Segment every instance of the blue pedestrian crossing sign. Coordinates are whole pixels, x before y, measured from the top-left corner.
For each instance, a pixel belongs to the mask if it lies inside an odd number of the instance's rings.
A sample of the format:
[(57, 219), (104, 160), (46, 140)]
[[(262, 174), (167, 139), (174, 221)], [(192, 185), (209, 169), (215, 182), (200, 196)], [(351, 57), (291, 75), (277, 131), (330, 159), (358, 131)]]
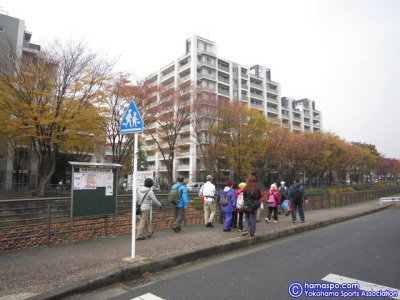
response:
[(120, 133), (123, 134), (128, 134), (132, 133), (143, 132), (143, 121), (134, 102), (135, 101), (131, 101), (121, 121), (120, 126)]

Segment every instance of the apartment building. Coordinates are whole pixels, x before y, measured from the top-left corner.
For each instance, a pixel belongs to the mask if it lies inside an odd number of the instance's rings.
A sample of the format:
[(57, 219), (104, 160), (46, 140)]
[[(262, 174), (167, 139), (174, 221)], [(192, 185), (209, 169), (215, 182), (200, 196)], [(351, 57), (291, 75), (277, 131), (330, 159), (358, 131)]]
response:
[[(25, 21), (20, 19), (9, 16), (6, 11), (0, 10), (0, 68), (7, 68), (8, 64), (8, 61), (15, 59), (31, 59), (39, 55), (41, 47), (30, 42), (32, 35), (32, 33), (26, 30)], [(18, 151), (18, 153), (10, 153), (12, 150), (8, 143), (0, 143), (0, 183), (2, 187), (11, 187), (15, 180), (16, 177), (20, 178), (19, 183), (28, 183), (35, 182), (37, 175), (37, 161), (32, 156), (29, 149), (25, 149), (25, 151)], [(16, 173), (15, 159), (20, 163), (17, 169), (18, 177)]]
[(312, 132), (320, 131), (322, 127), (322, 115), (320, 111), (316, 110), (315, 105), (315, 101), (307, 98), (297, 100), (287, 97), (281, 97), (281, 121), (282, 125), (290, 126), (293, 132), (309, 131)]
[[(147, 82), (151, 85), (156, 85), (165, 89), (177, 86), (188, 81), (200, 88), (205, 88), (220, 100), (231, 101), (238, 101), (260, 111), (270, 120), (275, 121), (280, 120), (281, 124), (290, 126), (294, 132), (306, 131), (316, 132), (321, 129), (321, 113), (315, 109), (315, 101), (308, 99), (295, 100), (288, 97), (281, 97), (281, 84), (271, 79), (271, 70), (260, 65), (246, 66), (240, 64), (218, 56), (216, 42), (194, 35), (185, 42), (185, 54), (147, 77)], [(201, 171), (201, 166), (197, 158), (198, 152), (194, 139), (187, 147), (185, 153), (179, 153), (174, 162), (175, 176), (184, 176), (188, 182), (196, 181), (196, 172)], [(154, 172), (156, 180), (162, 183), (166, 169), (161, 156), (157, 151), (148, 156), (149, 170)], [(149, 136), (143, 136), (148, 143), (144, 150), (155, 150)], [(185, 134), (190, 135), (191, 126), (187, 126)]]

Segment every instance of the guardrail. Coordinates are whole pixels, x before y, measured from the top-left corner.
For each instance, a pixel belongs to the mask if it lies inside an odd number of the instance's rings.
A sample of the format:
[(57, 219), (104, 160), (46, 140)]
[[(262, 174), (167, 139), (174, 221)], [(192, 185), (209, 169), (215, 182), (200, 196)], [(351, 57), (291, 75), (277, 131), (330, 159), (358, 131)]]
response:
[[(71, 218), (71, 197), (0, 200), (0, 251), (69, 242), (102, 236), (130, 233), (132, 221), (132, 195), (119, 195), (117, 201), (117, 214), (109, 215)], [(308, 195), (309, 202), (305, 210), (323, 209), (353, 204), (388, 196), (400, 194), (400, 187), (395, 188), (342, 193), (333, 195), (328, 194)], [(153, 225), (155, 229), (172, 227), (175, 218), (173, 206), (167, 201), (168, 193), (157, 194), (157, 199), (164, 205), (162, 210), (154, 209), (153, 214)], [(191, 202), (186, 211), (185, 225), (204, 224), (202, 207), (199, 203), (197, 194), (188, 194)], [(216, 221), (219, 221), (219, 209), (216, 215)]]
[(396, 202), (400, 202), (400, 197), (392, 197), (390, 198), (381, 198), (380, 201), (381, 206), (383, 206), (383, 203), (388, 202), (392, 203)]

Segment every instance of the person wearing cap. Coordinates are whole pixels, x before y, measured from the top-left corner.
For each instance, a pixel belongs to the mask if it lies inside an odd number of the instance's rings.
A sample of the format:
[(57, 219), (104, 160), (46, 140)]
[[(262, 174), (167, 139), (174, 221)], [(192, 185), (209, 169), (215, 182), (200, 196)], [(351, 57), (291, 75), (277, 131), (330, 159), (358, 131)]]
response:
[(227, 180), (229, 181), (226, 181), (225, 186), (223, 190), (219, 195), (219, 199), (221, 199), (223, 194), (226, 193), (228, 197), (229, 201), (228, 205), (225, 206), (221, 205), (221, 209), (223, 216), (224, 223), (223, 230), (224, 232), (228, 232), (231, 231), (231, 227), (232, 215), (235, 209), (236, 201), (234, 191), (232, 188), (234, 184), (231, 180)]
[(199, 196), (204, 198), (204, 214), (205, 226), (208, 227), (213, 227), (213, 223), (216, 212), (216, 205), (214, 200), (215, 194), (216, 188), (215, 190), (215, 185), (211, 183), (211, 182), (213, 178), (211, 175), (207, 175), (206, 179), (206, 183), (204, 184), (199, 192)]
[[(237, 216), (238, 226), (240, 232), (243, 231), (243, 209), (240, 209), (236, 207), (236, 209), (234, 213), (233, 214)], [(245, 188), (246, 184), (245, 182), (242, 182), (238, 184), (239, 188), (239, 189), (234, 192), (235, 194), (236, 202), (239, 196), (239, 195), (243, 193), (243, 189)], [(235, 224), (233, 225), (236, 225), (236, 221)], [(235, 219), (234, 216), (233, 219)], [(235, 228), (235, 226), (232, 227)]]

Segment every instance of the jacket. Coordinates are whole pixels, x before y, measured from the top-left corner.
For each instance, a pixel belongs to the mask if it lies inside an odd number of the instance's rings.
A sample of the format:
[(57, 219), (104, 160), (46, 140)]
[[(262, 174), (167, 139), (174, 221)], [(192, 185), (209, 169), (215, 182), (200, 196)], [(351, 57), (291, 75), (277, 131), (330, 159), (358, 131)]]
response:
[(222, 206), (221, 204), (221, 210), (223, 213), (227, 213), (232, 212), (235, 210), (236, 202), (235, 194), (233, 189), (227, 186), (226, 186), (222, 192), (220, 193), (219, 197), (220, 199), (223, 193), (227, 193), (229, 201), (229, 204), (226, 206)]
[[(157, 200), (155, 195), (152, 189), (151, 188), (142, 186), (137, 191), (137, 203), (140, 203), (141, 210), (143, 211), (147, 211), (151, 209), (152, 205), (155, 205), (161, 207), (161, 203)], [(144, 200), (143, 198), (147, 192), (146, 198), (145, 196)]]
[[(259, 201), (261, 205), (263, 203), (263, 199), (264, 195), (259, 187), (258, 189), (257, 187), (257, 191), (254, 193), (249, 192), (245, 187), (243, 194), (245, 203), (249, 203), (247, 202), (254, 203), (255, 201)], [(253, 211), (258, 210), (253, 207)]]
[(296, 183), (292, 185), (289, 190), (288, 195), (291, 199), (293, 197), (294, 189), (294, 187), (299, 187), (299, 190), (305, 200), (307, 199), (307, 196), (304, 188), (300, 183)]
[(213, 184), (209, 181), (207, 181), (202, 187), (199, 192), (199, 196), (204, 198), (205, 201), (214, 201), (215, 193), (215, 185)]
[(279, 206), (281, 203), (280, 199), (280, 195), (278, 191), (275, 189), (271, 190), (269, 190), (266, 197), (267, 198), (267, 202), (268, 204), (268, 200), (271, 194), (272, 193), (273, 193), (275, 198), (276, 206)]
[(180, 200), (181, 200), (178, 204), (174, 205), (175, 207), (180, 208), (185, 207), (187, 206), (189, 202), (187, 189), (185, 185), (179, 182), (170, 187), (173, 189), (177, 189), (179, 190), (178, 192), (180, 196)]

